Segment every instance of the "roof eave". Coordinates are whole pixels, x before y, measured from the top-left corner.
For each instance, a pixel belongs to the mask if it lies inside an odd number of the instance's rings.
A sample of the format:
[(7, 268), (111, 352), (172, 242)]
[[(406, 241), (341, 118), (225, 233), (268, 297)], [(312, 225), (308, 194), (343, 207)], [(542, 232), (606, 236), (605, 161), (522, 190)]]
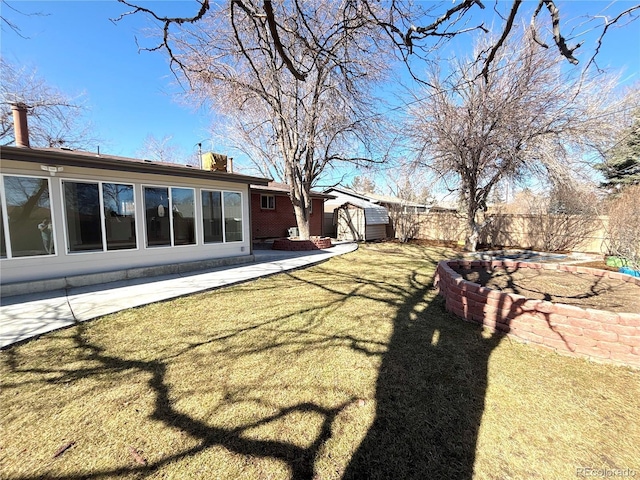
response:
[(84, 153), (52, 150), (44, 150), (21, 147), (4, 146), (0, 148), (0, 158), (33, 163), (55, 163), (62, 166), (90, 168), (161, 175), (176, 175), (181, 177), (216, 180), (247, 184), (267, 185), (271, 179), (250, 176), (226, 172), (211, 171), (173, 165), (167, 165), (155, 162), (111, 157)]

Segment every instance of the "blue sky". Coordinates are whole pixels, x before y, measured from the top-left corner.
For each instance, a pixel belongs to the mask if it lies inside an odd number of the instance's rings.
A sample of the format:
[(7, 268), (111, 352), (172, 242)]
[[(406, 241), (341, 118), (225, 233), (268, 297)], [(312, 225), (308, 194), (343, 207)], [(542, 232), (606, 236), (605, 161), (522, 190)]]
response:
[[(90, 110), (89, 118), (96, 128), (96, 135), (104, 141), (100, 145), (101, 152), (134, 157), (149, 134), (159, 139), (169, 135), (173, 137), (171, 143), (187, 154), (196, 153), (197, 143), (209, 138), (208, 131), (214, 115), (210, 112), (179, 104), (176, 97), (181, 91), (169, 69), (166, 55), (159, 53), (139, 52), (135, 37), (145, 46), (151, 45), (145, 38), (144, 29), (152, 25), (143, 15), (128, 16), (116, 23), (110, 21), (128, 10), (125, 6), (114, 1), (9, 1), (10, 5), (26, 14), (41, 13), (45, 15), (20, 15), (3, 5), (2, 15), (19, 25), (23, 38), (6, 28), (2, 31), (1, 54), (13, 64), (35, 68), (46, 81), (69, 95), (85, 94)], [(629, 85), (640, 80), (640, 22), (624, 29), (613, 29), (606, 39), (599, 57), (599, 65), (625, 69), (624, 84)], [(611, 2), (591, 1), (587, 2), (557, 2), (566, 18), (576, 18), (574, 25), (579, 25), (579, 15), (596, 14)], [(144, 2), (145, 6), (162, 9), (173, 14), (193, 10), (193, 2)], [(634, 2), (623, 1), (616, 7), (617, 11), (630, 7)], [(576, 27), (575, 33), (585, 30), (588, 26)], [(511, 3), (501, 2), (503, 9)], [(488, 11), (493, 3), (487, 0)], [(206, 141), (205, 148), (210, 148), (210, 142)]]
[(117, 155), (132, 156), (140, 149), (146, 136), (151, 134), (159, 139), (167, 135), (173, 136), (172, 143), (187, 152), (195, 151), (195, 144), (207, 138), (209, 119), (206, 113), (178, 103), (176, 96), (181, 91), (169, 69), (166, 57), (158, 53), (138, 52), (135, 36), (144, 41), (144, 29), (151, 25), (141, 16), (129, 16), (117, 23), (111, 21), (127, 9), (114, 1), (50, 1), (46, 2), (18, 1), (10, 4), (24, 13), (43, 12), (44, 16), (23, 16), (3, 7), (3, 15), (10, 16), (21, 29), (22, 38), (5, 28), (2, 33), (2, 55), (13, 64), (36, 68), (41, 77), (67, 94), (72, 96), (84, 93), (90, 109), (89, 117), (97, 131), (97, 135), (105, 141), (100, 151)]

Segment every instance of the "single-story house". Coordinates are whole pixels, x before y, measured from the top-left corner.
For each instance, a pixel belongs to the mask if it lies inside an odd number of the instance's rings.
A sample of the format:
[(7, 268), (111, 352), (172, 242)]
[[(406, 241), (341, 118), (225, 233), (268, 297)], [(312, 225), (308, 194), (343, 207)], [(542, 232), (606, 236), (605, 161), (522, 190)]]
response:
[(158, 266), (178, 264), (206, 267), (213, 259), (248, 261), (253, 260), (250, 219), (250, 185), (268, 185), (268, 179), (220, 171), (210, 171), (184, 166), (65, 149), (29, 147), (26, 119), (17, 118), (16, 146), (0, 147), (2, 166), (0, 186), (0, 285), (4, 295), (11, 284), (38, 283), (31, 291), (46, 290), (46, 280), (70, 277), (104, 275), (93, 283), (105, 281), (104, 273), (138, 269), (138, 277)]
[[(293, 207), (289, 194), (289, 185), (270, 181), (268, 185), (251, 185), (251, 197), (252, 233), (254, 240), (292, 236), (297, 236), (297, 224)], [(334, 196), (312, 191), (311, 195), (310, 236), (323, 236), (324, 206), (325, 200)]]

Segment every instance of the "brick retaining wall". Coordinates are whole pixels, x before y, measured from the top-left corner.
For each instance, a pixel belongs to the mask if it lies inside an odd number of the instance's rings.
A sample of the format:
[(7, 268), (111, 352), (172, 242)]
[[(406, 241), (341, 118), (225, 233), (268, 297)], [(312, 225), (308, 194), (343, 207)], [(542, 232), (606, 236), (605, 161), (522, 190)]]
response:
[(470, 261), (454, 260), (440, 262), (436, 270), (435, 285), (445, 300), (447, 310), (468, 321), (479, 323), (494, 331), (499, 331), (526, 342), (553, 349), (561, 353), (640, 368), (640, 313), (616, 313), (530, 299), (523, 296), (484, 287), (464, 279), (455, 269), (517, 268), (550, 269), (604, 276), (640, 286), (640, 279), (614, 272), (577, 266), (509, 261)]
[(332, 247), (331, 238), (327, 237), (312, 237), (308, 240), (300, 240), (285, 238), (276, 239), (273, 244), (272, 249), (276, 250), (293, 251), (300, 251), (315, 250), (328, 248)]

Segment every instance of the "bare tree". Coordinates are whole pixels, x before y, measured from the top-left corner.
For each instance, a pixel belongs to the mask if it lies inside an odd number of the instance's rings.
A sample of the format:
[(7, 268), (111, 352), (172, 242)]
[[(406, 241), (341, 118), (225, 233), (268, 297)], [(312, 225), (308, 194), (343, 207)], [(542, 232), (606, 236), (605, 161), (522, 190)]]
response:
[(12, 104), (25, 104), (29, 111), (29, 126), (30, 142), (32, 146), (82, 148), (95, 147), (97, 140), (92, 134), (91, 125), (83, 117), (87, 110), (82, 101), (82, 96), (72, 97), (47, 84), (45, 80), (37, 75), (35, 71), (31, 71), (24, 68), (17, 68), (4, 58), (0, 58), (0, 65), (2, 72), (2, 81), (0, 85), (0, 144), (9, 145), (14, 142), (13, 127)]
[[(296, 2), (277, 5), (277, 25), (272, 22), (271, 2), (233, 1), (229, 4), (212, 6), (195, 24), (182, 25), (163, 39), (173, 61), (181, 67), (177, 73), (191, 85), (191, 92), (200, 100), (209, 103), (228, 121), (224, 132), (228, 140), (257, 163), (263, 173), (288, 183), (301, 238), (309, 237), (310, 190), (325, 170), (341, 162), (372, 161), (377, 124), (381, 119), (374, 114), (377, 105), (371, 94), (376, 83), (382, 80), (386, 61), (382, 31), (362, 20), (361, 8), (356, 5), (317, 0), (305, 2), (303, 16)], [(287, 63), (292, 61), (296, 64), (293, 74)]]
[(417, 171), (415, 163), (401, 158), (396, 163), (393, 169), (388, 171), (386, 177), (386, 189), (395, 201), (387, 204), (391, 224), (395, 238), (402, 242), (406, 242), (419, 237), (421, 229), (427, 220), (426, 214), (427, 208), (433, 204), (434, 200), (430, 192), (430, 185), (426, 178)]
[(371, 177), (367, 175), (359, 175), (354, 177), (349, 187), (352, 191), (363, 193), (375, 193), (377, 189), (375, 181)]
[[(548, 51), (535, 48), (535, 41), (530, 31), (522, 37), (514, 38), (509, 47), (498, 52), (491, 69), (484, 75), (484, 66), (472, 60), (452, 64), (450, 74), (442, 79), (439, 70), (432, 70), (429, 81), (433, 88), (423, 90), (416, 94), (416, 102), (410, 112), (409, 130), (420, 154), (420, 162), (443, 177), (456, 182), (468, 231), (465, 248), (474, 252), (485, 220), (483, 215), (490, 193), (500, 180), (509, 177), (517, 179), (527, 175), (544, 175), (553, 184), (570, 184), (580, 176), (582, 156), (595, 145), (608, 141), (615, 124), (615, 116), (625, 108), (621, 100), (612, 97), (616, 79), (603, 77), (567, 77), (562, 71), (559, 58)], [(488, 44), (480, 44), (479, 49), (486, 50)]]
[(150, 133), (144, 140), (142, 148), (138, 150), (137, 155), (143, 158), (159, 162), (177, 163), (195, 166), (198, 166), (198, 159), (193, 158), (193, 155), (189, 156), (178, 146), (171, 143), (173, 137), (170, 135), (166, 135), (159, 139)]
[(608, 253), (619, 257), (624, 260), (627, 265), (636, 270), (640, 270), (640, 206), (637, 199), (640, 198), (640, 185), (631, 185), (623, 189), (620, 195), (609, 199), (608, 211), (609, 215), (608, 226), (606, 234), (606, 241)]
[[(538, 0), (534, 3), (512, 0), (505, 2), (494, 1), (490, 28), (484, 25), (481, 12), (488, 18), (483, 0), (462, 0), (457, 2), (416, 2), (409, 0), (344, 0), (333, 5), (338, 9), (357, 12), (360, 25), (354, 28), (368, 28), (372, 25), (383, 31), (396, 46), (396, 51), (403, 59), (416, 79), (421, 79), (414, 74), (411, 67), (414, 57), (430, 62), (434, 61), (432, 54), (448, 41), (461, 35), (495, 33), (493, 40), (476, 59), (482, 64), (481, 74), (486, 78), (490, 68), (514, 27), (526, 20), (530, 24), (535, 43), (541, 48), (549, 49), (553, 43), (559, 54), (573, 64), (579, 64), (577, 52), (583, 46), (585, 33), (596, 31), (594, 43), (586, 51), (585, 70), (594, 65), (606, 34), (617, 27), (625, 26), (638, 19), (640, 5), (623, 2), (610, 2), (597, 14), (580, 22), (580, 32), (567, 31), (567, 20), (554, 0)], [(307, 19), (313, 17), (316, 9), (312, 2), (276, 2), (275, 8), (273, 0), (230, 0), (231, 10), (235, 7), (264, 20), (270, 34), (266, 40), (272, 43), (273, 53), (297, 80), (303, 81), (307, 78), (306, 67), (291, 50), (293, 42), (300, 42), (322, 54), (331, 54), (331, 47), (324, 44), (322, 27)], [(174, 54), (171, 32), (172, 27), (198, 23), (207, 17), (212, 5), (211, 0), (195, 0), (193, 16), (173, 17), (164, 15), (126, 0), (117, 0), (134, 9), (123, 16), (140, 12), (146, 13), (162, 24), (162, 40), (154, 49), (166, 48), (172, 59), (172, 64), (183, 66)], [(287, 22), (291, 13), (301, 21), (295, 28), (302, 35), (293, 38)], [(239, 18), (232, 15), (228, 18), (233, 22)]]

